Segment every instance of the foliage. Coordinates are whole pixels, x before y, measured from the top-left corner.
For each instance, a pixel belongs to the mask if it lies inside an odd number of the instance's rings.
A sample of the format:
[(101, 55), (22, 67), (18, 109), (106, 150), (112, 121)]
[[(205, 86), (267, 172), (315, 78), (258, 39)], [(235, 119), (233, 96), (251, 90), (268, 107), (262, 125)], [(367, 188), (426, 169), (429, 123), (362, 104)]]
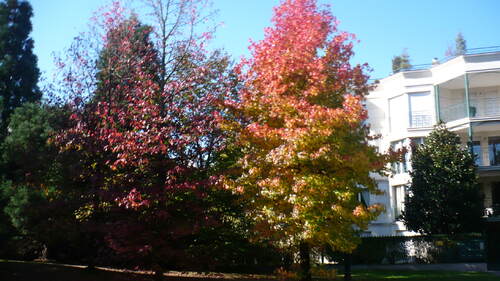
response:
[(0, 141), (4, 138), (7, 133), (7, 126), (11, 115), (16, 107), (20, 106), (24, 103), (38, 101), (41, 97), (41, 93), (37, 86), (39, 75), (39, 71), (36, 65), (37, 61), (36, 57), (33, 53), (34, 41), (29, 37), (32, 27), (30, 19), (33, 15), (31, 6), (27, 1), (21, 0), (5, 0), (0, 2), (0, 106)]
[(392, 69), (393, 73), (397, 73), (403, 70), (406, 70), (412, 67), (412, 66), (410, 63), (409, 55), (408, 54), (406, 49), (404, 49), (401, 55), (397, 56), (394, 56), (392, 60)]
[(458, 56), (463, 55), (466, 53), (467, 49), (466, 41), (463, 36), (461, 32), (459, 32), (456, 37), (455, 42), (455, 56)]
[[(16, 236), (47, 246), (51, 257), (73, 257), (82, 256), (84, 250), (78, 250), (77, 243), (81, 246), (87, 242), (80, 235), (87, 225), (78, 223), (74, 214), (84, 200), (82, 196), (82, 189), (87, 185), (80, 179), (79, 168), (80, 153), (60, 153), (58, 148), (49, 142), (50, 137), (60, 130), (68, 126), (68, 116), (65, 109), (53, 106), (27, 103), (13, 111), (9, 126), (10, 132), (2, 145), (3, 150), (2, 161), (9, 168), (5, 173), (5, 181), (2, 187), (3, 199), (3, 206), (7, 220), (15, 229), (11, 234), (11, 242), (15, 243)], [(61, 247), (62, 243), (67, 245)]]
[(439, 124), (433, 130), (423, 145), (414, 147), (412, 157), (411, 185), (409, 189), (409, 195), (405, 200), (405, 209), (403, 213), (403, 220), (408, 229), (427, 234), (453, 234), (479, 231), (479, 226), (482, 214), (482, 199), (480, 195), (473, 155), (465, 148), (461, 147), (460, 137), (455, 133), (449, 131), (443, 124)]
[(447, 57), (453, 57), (462, 55), (466, 54), (467, 50), (467, 46), (466, 41), (461, 32), (459, 32), (456, 37), (455, 40), (455, 46), (449, 45), (445, 53), (446, 58)]
[[(29, 36), (32, 29), (31, 18), (33, 14), (31, 6), (27, 1), (19, 0), (5, 0), (0, 2), (0, 195), (0, 232), (2, 242), (7, 243), (13, 239), (17, 232), (11, 222), (10, 217), (3, 211), (11, 201), (19, 197), (9, 198), (9, 190), (13, 184), (17, 184), (27, 179), (31, 181), (37, 181), (37, 177), (41, 176), (40, 169), (40, 163), (37, 158), (43, 158), (46, 150), (38, 151), (37, 149), (42, 147), (33, 131), (24, 121), (30, 117), (23, 120), (23, 114), (30, 114), (36, 112), (35, 105), (29, 105), (24, 108), (19, 109), (23, 104), (40, 100), (41, 94), (37, 86), (39, 75), (36, 57), (33, 53), (34, 42)], [(22, 226), (21, 217), (17, 217), (15, 225)], [(45, 134), (44, 128), (35, 133)], [(24, 190), (25, 196), (30, 192)], [(11, 204), (10, 211), (15, 210)], [(7, 246), (2, 244), (2, 248)]]
[(363, 190), (378, 193), (377, 185), (368, 172), (383, 172), (386, 157), (377, 153), (375, 149), (367, 144), (368, 128), (362, 124), (367, 116), (362, 104), (363, 97), (369, 89), (364, 71), (366, 66), (351, 66), (349, 60), (353, 54), (350, 34), (337, 31), (335, 18), (326, 10), (320, 10), (312, 0), (289, 0), (276, 7), (273, 19), (274, 27), (266, 29), (264, 40), (252, 44), (251, 49), (253, 57), (240, 65), (241, 75), (246, 87), (240, 91), (239, 102), (227, 102), (227, 107), (245, 122), (223, 119), (221, 124), (226, 130), (238, 130), (238, 143), (242, 148), (243, 155), (238, 162), (239, 167), (225, 179), (225, 186), (247, 199), (250, 204), (248, 214), (256, 223), (255, 231), (258, 236), (270, 239), (280, 246), (297, 246), (302, 242), (317, 244), (327, 243), (340, 250), (351, 251), (355, 248), (357, 229), (366, 227), (369, 221), (377, 216), (381, 210), (380, 205), (365, 207), (357, 200), (357, 194)]
[[(226, 196), (214, 187), (219, 170), (224, 164), (218, 162), (226, 142), (224, 133), (218, 128), (214, 112), (220, 111), (219, 105), (237, 81), (231, 72), (229, 59), (220, 52), (207, 53), (200, 42), (182, 40), (169, 42), (168, 50), (156, 47), (166, 43), (154, 40), (171, 40), (171, 37), (153, 37), (159, 31), (141, 23), (136, 15), (129, 15), (116, 3), (112, 10), (105, 13), (102, 22), (104, 42), (97, 58), (89, 56), (73, 58), (73, 61), (98, 61), (95, 65), (61, 65), (64, 77), (63, 86), (70, 90), (73, 98), (67, 103), (71, 106), (73, 126), (57, 136), (54, 141), (65, 151), (82, 151), (85, 164), (81, 168), (81, 177), (92, 183), (87, 196), (90, 200), (80, 208), (80, 220), (94, 220), (100, 217), (102, 231), (109, 246), (119, 254), (139, 265), (153, 266), (155, 270), (178, 267), (190, 262), (198, 247), (209, 249), (205, 244), (216, 232), (227, 238), (231, 229), (240, 235), (233, 225), (238, 208), (233, 204), (234, 196)], [(89, 85), (82, 85), (74, 73), (96, 73), (97, 79)], [(76, 45), (70, 54), (90, 55)], [(75, 67), (89, 68), (78, 72), (71, 71)], [(171, 31), (163, 36), (178, 32), (174, 25)], [(202, 1), (176, 1), (191, 4)], [(168, 61), (164, 61), (164, 53), (168, 51)], [(229, 201), (216, 202), (217, 198)], [(214, 243), (212, 250), (220, 246)], [(204, 255), (213, 260), (214, 256)]]
[(9, 168), (5, 173), (6, 179), (14, 181), (14, 183), (23, 183), (36, 185), (50, 180), (48, 173), (55, 172), (51, 169), (58, 152), (57, 148), (47, 143), (47, 141), (54, 132), (64, 127), (67, 119), (63, 109), (49, 106), (45, 106), (34, 103), (27, 103), (14, 110), (9, 125), (10, 132), (7, 136), (2, 144), (2, 162)]

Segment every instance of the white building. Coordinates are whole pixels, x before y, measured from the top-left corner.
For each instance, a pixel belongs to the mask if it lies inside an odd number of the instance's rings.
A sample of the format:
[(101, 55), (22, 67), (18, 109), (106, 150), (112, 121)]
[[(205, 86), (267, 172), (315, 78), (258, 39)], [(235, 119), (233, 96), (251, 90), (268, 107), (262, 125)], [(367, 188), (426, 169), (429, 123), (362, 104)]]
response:
[[(445, 122), (447, 127), (460, 135), (464, 145), (471, 144), (477, 157), (478, 172), (481, 189), (484, 195), (486, 211), (491, 213), (491, 207), (495, 204), (500, 204), (500, 50), (476, 49), (476, 53), (456, 57), (440, 64), (435, 64), (425, 69), (404, 71), (392, 75), (381, 80), (367, 97), (366, 105), (368, 110), (372, 134), (378, 134), (382, 136), (376, 143), (380, 151), (386, 151), (392, 146), (396, 148), (409, 145), (411, 141), (420, 142), (428, 135), (438, 120)], [(386, 212), (370, 225), (366, 235), (379, 236), (412, 235), (397, 218), (404, 206), (405, 189), (410, 180), (408, 172), (412, 164), (407, 160), (393, 165), (394, 175), (387, 178), (377, 177), (379, 188), (384, 191), (384, 195), (370, 195), (369, 204), (377, 202), (386, 205)]]

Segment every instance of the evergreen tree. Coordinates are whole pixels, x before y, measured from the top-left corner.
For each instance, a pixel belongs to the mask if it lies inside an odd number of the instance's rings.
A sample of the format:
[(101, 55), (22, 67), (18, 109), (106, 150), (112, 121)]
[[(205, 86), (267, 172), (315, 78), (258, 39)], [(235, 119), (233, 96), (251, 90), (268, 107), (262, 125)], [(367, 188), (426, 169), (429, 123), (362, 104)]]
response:
[(51, 143), (49, 139), (54, 133), (67, 125), (68, 117), (64, 108), (42, 105), (35, 103), (26, 103), (15, 109), (10, 118), (9, 133), (1, 145), (0, 159), (8, 169), (4, 170), (3, 181), (0, 185), (0, 235), (5, 234), (0, 247), (6, 247), (15, 240), (14, 236), (22, 237), (26, 241), (32, 241), (39, 245), (44, 244), (52, 253), (55, 245), (64, 241), (66, 253), (70, 253), (70, 236), (78, 236), (78, 231), (74, 213), (81, 199), (78, 189), (84, 184), (72, 178), (79, 178), (79, 174), (75, 175), (81, 155), (66, 153), (59, 153), (59, 149)]
[(474, 157), (467, 149), (462, 147), (458, 135), (446, 129), (445, 125), (438, 125), (431, 133), (424, 144), (413, 148), (411, 177), (412, 181), (406, 201), (403, 213), (403, 220), (408, 229), (427, 234), (453, 234), (477, 231), (482, 213), (482, 202), (477, 181), (474, 161)]
[(41, 93), (37, 86), (39, 75), (39, 71), (37, 67), (37, 59), (33, 52), (34, 42), (29, 36), (32, 29), (31, 18), (33, 14), (31, 5), (27, 1), (9, 0), (0, 1), (0, 98), (0, 140), (6, 136), (9, 119), (15, 108), (26, 102), (38, 101), (41, 97)]
[(412, 66), (410, 63), (410, 61), (409, 56), (405, 48), (405, 50), (403, 50), (402, 54), (398, 56), (394, 56), (392, 60), (392, 67), (393, 73), (397, 73), (401, 71), (401, 70), (405, 70), (411, 68)]
[(465, 54), (467, 49), (466, 42), (461, 32), (459, 32), (455, 40), (455, 45), (456, 43), (455, 50), (455, 55), (458, 56), (463, 55)]

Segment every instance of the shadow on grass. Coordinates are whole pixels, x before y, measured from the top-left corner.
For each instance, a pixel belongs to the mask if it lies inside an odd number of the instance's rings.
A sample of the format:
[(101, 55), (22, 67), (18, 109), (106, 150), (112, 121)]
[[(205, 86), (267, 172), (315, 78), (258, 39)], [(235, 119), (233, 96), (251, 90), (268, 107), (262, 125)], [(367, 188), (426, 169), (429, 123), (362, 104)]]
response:
[[(0, 260), (0, 281), (107, 281), (149, 281), (153, 280), (153, 276), (147, 273), (123, 272), (110, 271), (113, 269), (101, 270), (103, 269), (88, 270), (83, 266), (53, 264), (32, 262), (8, 261)], [(353, 271), (353, 281), (500, 281), (499, 277), (488, 273), (468, 272), (417, 271), (363, 270)], [(261, 281), (270, 280), (277, 280), (258, 276), (231, 274), (212, 274), (208, 277), (201, 274), (193, 276), (182, 276), (182, 274), (169, 274), (169, 276), (165, 276), (164, 281), (171, 281), (175, 280), (184, 281), (205, 281), (226, 280), (230, 281), (247, 280), (257, 280)], [(343, 280), (343, 276), (339, 275), (336, 280)]]
[[(149, 281), (154, 280), (153, 276), (147, 273), (119, 272), (99, 269), (89, 270), (84, 266), (66, 265), (32, 262), (10, 261), (0, 260), (0, 281), (101, 281)], [(266, 279), (246, 278), (231, 278), (231, 275), (204, 276), (201, 274), (198, 276), (183, 276), (179, 274), (174, 276), (165, 276), (163, 280), (168, 281), (178, 280), (183, 281), (226, 280), (232, 281), (243, 280), (258, 280), (262, 281)]]

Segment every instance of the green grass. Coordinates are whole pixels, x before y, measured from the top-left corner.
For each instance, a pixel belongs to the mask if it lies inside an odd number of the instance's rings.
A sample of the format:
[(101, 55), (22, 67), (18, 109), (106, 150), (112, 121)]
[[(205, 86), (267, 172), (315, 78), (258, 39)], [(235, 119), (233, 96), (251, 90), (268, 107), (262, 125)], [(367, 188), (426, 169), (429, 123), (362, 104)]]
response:
[[(500, 276), (495, 276), (489, 273), (477, 272), (454, 272), (432, 271), (400, 271), (378, 270), (364, 270), (362, 271), (354, 271), (352, 275), (354, 281), (377, 281), (381, 280), (388, 281), (500, 281)], [(343, 280), (341, 275), (339, 279)]]

